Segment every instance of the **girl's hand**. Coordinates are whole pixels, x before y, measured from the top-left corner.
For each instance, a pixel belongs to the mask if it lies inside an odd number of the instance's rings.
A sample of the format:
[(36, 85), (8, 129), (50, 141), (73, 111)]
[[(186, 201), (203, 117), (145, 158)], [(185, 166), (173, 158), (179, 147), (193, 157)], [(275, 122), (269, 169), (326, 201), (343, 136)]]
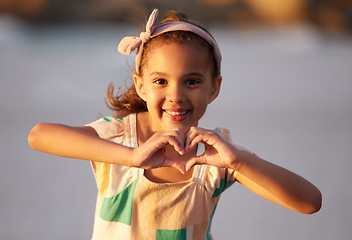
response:
[(203, 143), (205, 147), (205, 151), (202, 155), (191, 158), (186, 164), (186, 172), (193, 166), (197, 164), (204, 164), (211, 165), (217, 167), (234, 168), (235, 166), (239, 151), (237, 148), (220, 136), (217, 132), (210, 130), (200, 128), (196, 127), (191, 127), (186, 136), (186, 140), (185, 147), (187, 152), (191, 150), (196, 147), (198, 143)]
[(184, 164), (180, 161), (176, 159), (169, 158), (166, 154), (166, 147), (170, 145), (181, 155), (185, 154), (184, 153), (184, 146), (185, 138), (183, 134), (180, 129), (169, 130), (171, 131), (160, 132), (156, 133), (151, 137), (143, 144), (137, 148), (133, 150), (132, 162), (134, 167), (138, 167), (148, 169), (163, 167), (173, 167), (179, 170), (183, 174), (186, 172)]

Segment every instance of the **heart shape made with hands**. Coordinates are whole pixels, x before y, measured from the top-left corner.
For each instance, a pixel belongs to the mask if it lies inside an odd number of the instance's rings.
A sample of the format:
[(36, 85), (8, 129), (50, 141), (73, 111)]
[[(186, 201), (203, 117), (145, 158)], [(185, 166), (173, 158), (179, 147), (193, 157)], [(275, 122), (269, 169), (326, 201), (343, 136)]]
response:
[(177, 169), (182, 173), (186, 172), (195, 165), (200, 164), (206, 164), (218, 167), (229, 167), (234, 164), (238, 151), (231, 143), (231, 142), (219, 135), (217, 131), (209, 130), (196, 127), (191, 127), (185, 136), (180, 129), (175, 129), (162, 132), (158, 132), (153, 135), (143, 144), (138, 148), (137, 152), (134, 156), (135, 166), (147, 169), (166, 167), (173, 167)]

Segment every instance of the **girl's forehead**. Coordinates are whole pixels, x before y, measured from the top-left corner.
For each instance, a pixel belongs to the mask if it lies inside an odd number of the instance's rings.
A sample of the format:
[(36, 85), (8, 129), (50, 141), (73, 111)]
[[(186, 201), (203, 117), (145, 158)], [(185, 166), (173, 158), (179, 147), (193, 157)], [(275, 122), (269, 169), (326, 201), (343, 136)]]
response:
[(156, 45), (150, 49), (148, 55), (155, 54), (160, 54), (161, 52), (165, 54), (171, 53), (170, 54), (175, 53), (173, 52), (176, 48), (176, 51), (188, 52), (197, 53), (195, 52), (202, 53), (202, 55), (207, 56), (207, 51), (205, 51), (204, 47), (201, 46), (195, 43), (190, 42), (190, 43), (170, 42), (166, 43), (161, 43), (158, 45)]
[(179, 46), (181, 48), (188, 48), (196, 49), (204, 53), (202, 57), (208, 58), (210, 66), (207, 66), (211, 69), (213, 77), (217, 76), (217, 66), (215, 57), (214, 50), (208, 42), (201, 37), (191, 32), (187, 31), (176, 31), (172, 32), (167, 32), (157, 36), (151, 38), (148, 42), (144, 44), (141, 57), (139, 61), (139, 67), (138, 71), (143, 75), (144, 67), (150, 59), (150, 55), (153, 55), (155, 51), (164, 46), (175, 45)]
[(170, 42), (172, 43), (162, 44), (158, 45), (151, 49), (145, 57), (146, 57), (146, 63), (149, 63), (150, 61), (154, 61), (157, 59), (163, 58), (166, 60), (168, 60), (172, 58), (177, 58), (185, 60), (189, 59), (193, 59), (195, 58), (202, 62), (202, 60), (206, 61), (210, 59), (209, 52), (205, 51), (203, 47), (196, 44), (190, 43), (186, 43)]
[(150, 51), (147, 57), (147, 61), (143, 68), (143, 72), (158, 69), (164, 70), (164, 71), (168, 70), (171, 72), (177, 70), (182, 70), (186, 71), (194, 69), (200, 71), (209, 70), (209, 64), (210, 64), (207, 52), (200, 47), (194, 44), (188, 44), (172, 43), (170, 44), (164, 44), (157, 47)]

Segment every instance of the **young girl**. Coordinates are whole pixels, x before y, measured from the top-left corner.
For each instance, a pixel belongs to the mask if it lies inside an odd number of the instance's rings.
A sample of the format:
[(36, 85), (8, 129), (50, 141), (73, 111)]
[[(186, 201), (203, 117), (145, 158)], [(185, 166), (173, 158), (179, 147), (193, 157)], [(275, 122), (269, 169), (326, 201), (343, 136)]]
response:
[(83, 127), (73, 127), (57, 124), (40, 123), (34, 127), (29, 135), (29, 143), (34, 149), (61, 156), (91, 161), (98, 189), (94, 230), (92, 239), (212, 239), (210, 229), (212, 219), (221, 193), (236, 181), (263, 197), (295, 211), (310, 214), (318, 211), (321, 206), (321, 195), (318, 189), (305, 179), (285, 169), (264, 160), (249, 151), (231, 143), (228, 130), (219, 128), (214, 131), (198, 127), (198, 122), (204, 114), (207, 107), (219, 94), (222, 78), (220, 74), (221, 64), (221, 55), (217, 43), (207, 31), (189, 21), (185, 16), (172, 12), (165, 16), (161, 24), (157, 25), (158, 11), (154, 9), (147, 23), (145, 32), (140, 33), (140, 37), (127, 37), (122, 40), (118, 48), (121, 53), (129, 55), (132, 51), (137, 50), (133, 86), (126, 92), (114, 98), (112, 84), (108, 91), (107, 98), (115, 112), (115, 117), (105, 117)]

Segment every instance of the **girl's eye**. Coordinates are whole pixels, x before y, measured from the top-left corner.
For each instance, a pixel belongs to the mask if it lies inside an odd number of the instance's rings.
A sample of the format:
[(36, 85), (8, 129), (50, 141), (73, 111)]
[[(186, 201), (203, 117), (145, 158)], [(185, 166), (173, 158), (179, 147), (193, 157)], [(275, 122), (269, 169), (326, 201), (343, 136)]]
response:
[(199, 82), (199, 81), (195, 79), (191, 79), (186, 81), (186, 85), (193, 85), (191, 86), (198, 84)]
[(159, 85), (162, 85), (167, 83), (168, 82), (164, 79), (158, 79), (153, 82)]

